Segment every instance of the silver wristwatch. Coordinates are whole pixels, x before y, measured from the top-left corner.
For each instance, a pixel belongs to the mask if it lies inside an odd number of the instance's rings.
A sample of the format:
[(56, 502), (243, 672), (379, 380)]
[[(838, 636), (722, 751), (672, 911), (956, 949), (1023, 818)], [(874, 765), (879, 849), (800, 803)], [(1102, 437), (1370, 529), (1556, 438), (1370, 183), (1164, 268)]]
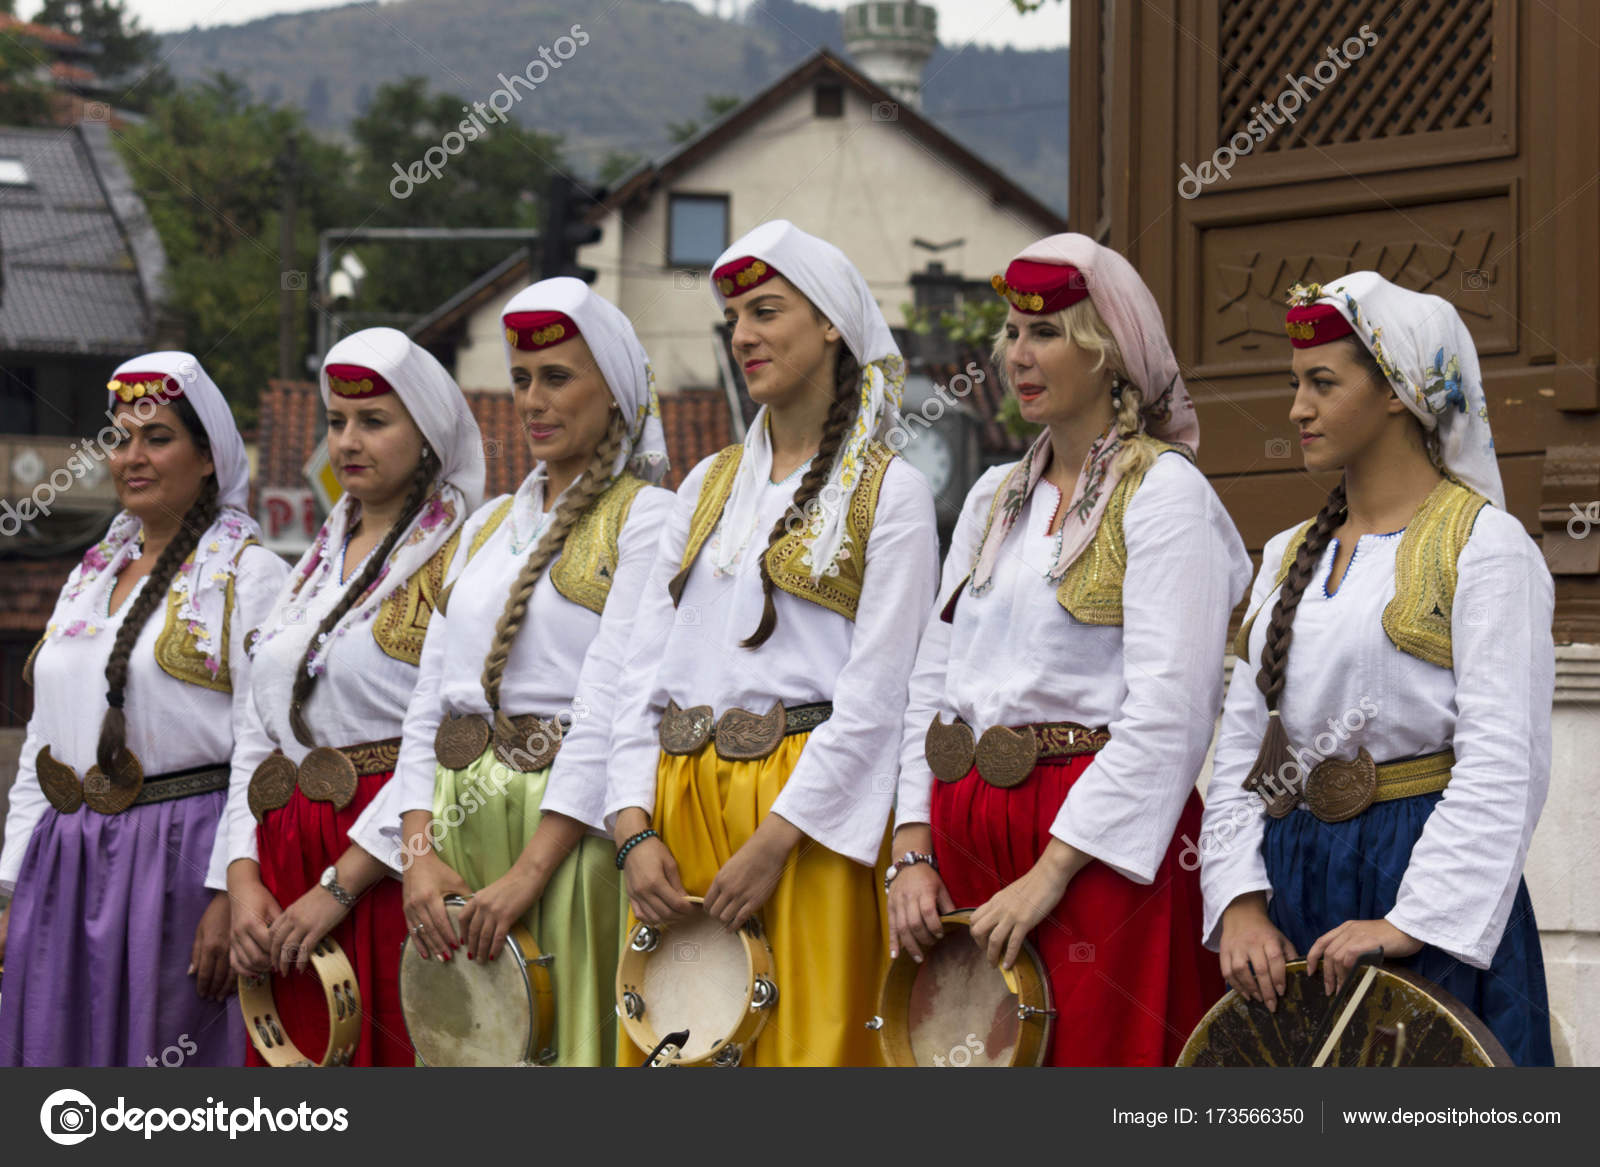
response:
[(330, 893), (344, 908), (349, 909), (355, 907), (356, 897), (338, 883), (336, 866), (329, 866), (322, 874), (319, 880), (319, 885)]

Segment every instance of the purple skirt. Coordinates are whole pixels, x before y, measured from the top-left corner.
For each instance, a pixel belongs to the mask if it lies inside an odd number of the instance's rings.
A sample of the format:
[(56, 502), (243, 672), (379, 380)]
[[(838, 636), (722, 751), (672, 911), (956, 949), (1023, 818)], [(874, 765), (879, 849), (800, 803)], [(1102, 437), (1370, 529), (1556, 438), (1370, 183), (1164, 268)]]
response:
[(32, 833), (12, 901), (3, 982), (0, 986), (0, 1066), (232, 1066), (244, 1063), (245, 1031), (235, 996), (221, 1004), (198, 997), (195, 978), (187, 974), (196, 928), (214, 893), (204, 886), (213, 840), (226, 798), (222, 791), (133, 808), (109, 817), (84, 807), (68, 816), (49, 807)]

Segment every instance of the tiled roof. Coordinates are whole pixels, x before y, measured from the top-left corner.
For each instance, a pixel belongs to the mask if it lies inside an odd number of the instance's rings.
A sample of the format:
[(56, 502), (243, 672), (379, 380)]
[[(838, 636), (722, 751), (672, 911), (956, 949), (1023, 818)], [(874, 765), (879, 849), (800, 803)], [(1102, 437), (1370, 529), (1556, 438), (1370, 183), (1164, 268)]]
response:
[(66, 49), (78, 48), (83, 44), (77, 36), (48, 26), (25, 21), (9, 13), (0, 13), (0, 31), (11, 37), (25, 37)]
[(5, 294), (0, 303), (0, 350), (121, 356), (148, 348), (154, 325), (152, 299), (165, 262), (142, 204), (132, 193), (127, 172), (115, 155), (105, 125), (79, 125), (67, 130), (0, 127), (0, 156), (19, 160), (29, 176), (27, 185), (0, 187), (0, 248)]
[[(272, 380), (261, 397), (259, 407), (258, 487), (293, 487), (303, 485), (302, 469), (317, 443), (321, 404), (315, 384)], [(673, 471), (664, 485), (674, 488), (697, 462), (732, 441), (726, 400), (713, 390), (695, 390), (661, 397), (663, 424)], [(486, 444), (486, 497), (512, 492), (534, 465), (517, 423), (513, 395), (503, 390), (478, 389), (464, 391)]]
[(35, 636), (42, 633), (68, 575), (81, 559), (81, 552), (68, 555), (42, 558), (7, 557), (0, 573), (0, 632), (25, 632)]

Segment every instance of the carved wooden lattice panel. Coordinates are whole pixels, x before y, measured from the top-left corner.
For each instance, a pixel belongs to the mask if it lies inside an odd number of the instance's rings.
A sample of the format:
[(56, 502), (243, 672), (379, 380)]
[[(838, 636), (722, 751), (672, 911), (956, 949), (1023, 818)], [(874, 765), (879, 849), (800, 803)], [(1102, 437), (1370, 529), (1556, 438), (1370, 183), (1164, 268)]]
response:
[[(1249, 130), (1250, 123), (1273, 128), (1255, 150), (1269, 152), (1389, 139), (1489, 125), (1493, 117), (1494, 4), (1486, 0), (1386, 0), (1362, 6), (1360, 19), (1352, 19), (1348, 6), (1291, 3), (1287, 0), (1225, 0), (1220, 4), (1218, 141)], [(1348, 68), (1328, 58), (1329, 49), (1337, 50)], [(1293, 114), (1293, 123), (1280, 125), (1284, 114)], [(1277, 104), (1286, 93), (1291, 95), (1291, 104)]]

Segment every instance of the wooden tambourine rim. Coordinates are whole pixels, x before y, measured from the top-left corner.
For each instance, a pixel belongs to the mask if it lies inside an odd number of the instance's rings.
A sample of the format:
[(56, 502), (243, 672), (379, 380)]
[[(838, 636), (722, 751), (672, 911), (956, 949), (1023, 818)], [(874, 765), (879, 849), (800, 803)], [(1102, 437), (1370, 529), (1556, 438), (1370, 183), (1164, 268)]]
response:
[[(554, 993), (552, 977), (538, 945), (525, 927), (519, 922), (512, 925), (507, 934), (506, 945), (522, 975), (524, 987), (530, 1002), (530, 1034), (523, 1061), (530, 1064), (541, 1064), (553, 1057), (553, 1048), (548, 1044), (554, 1029)], [(411, 1036), (411, 1019), (405, 1012), (405, 955), (412, 938), (409, 934), (401, 943), (397, 983), (403, 1021), (419, 1065), (427, 1069), (429, 1064)], [(444, 897), (445, 906), (465, 907), (468, 898), (453, 895)]]
[[(289, 1036), (277, 1012), (271, 972), (257, 978), (239, 978), (238, 997), (249, 1038), (265, 1062), (275, 1068), (315, 1065), (319, 1067), (349, 1064), (359, 1040), (362, 1004), (359, 985), (352, 964), (336, 940), (325, 936), (312, 951), (310, 965), (324, 992), (329, 1014), (329, 1041), (320, 1061), (313, 1064)], [(347, 983), (353, 1007), (340, 1019), (334, 985)], [(283, 1040), (272, 1044), (266, 1043), (257, 1027), (258, 1022), (270, 1027)]]
[[(660, 1066), (710, 1066), (715, 1064), (718, 1053), (729, 1046), (748, 1047), (763, 1031), (772, 1008), (752, 1008), (757, 980), (763, 976), (775, 985), (772, 953), (757, 915), (737, 933), (745, 955), (747, 980), (740, 1022), (732, 1032), (719, 1038), (706, 1053), (692, 1058), (674, 1056), (661, 1059)], [(651, 1025), (647, 1001), (645, 1016), (640, 1019), (629, 1018), (623, 996), (632, 986), (642, 984), (644, 968), (653, 952), (660, 950), (670, 934), (670, 926), (647, 925), (660, 934), (656, 948), (647, 953), (632, 948), (633, 939), (643, 924), (636, 922), (624, 939), (615, 982), (616, 1010), (619, 1021), (628, 1038), (640, 1049), (647, 1052), (653, 1050), (665, 1035), (656, 1033)], [(689, 896), (687, 900), (703, 910), (704, 897)]]
[[(1486, 1065), (1492, 1067), (1509, 1067), (1515, 1064), (1503, 1046), (1478, 1016), (1454, 995), (1435, 983), (1407, 969), (1384, 964), (1377, 968), (1378, 976), (1392, 978), (1403, 983), (1424, 997), (1435, 1002), (1441, 1011), (1450, 1016), (1465, 1035), (1476, 1043), (1478, 1054)], [(1237, 989), (1230, 989), (1206, 1013), (1189, 1037), (1176, 1063), (1178, 1067), (1191, 1067), (1205, 1047), (1205, 1038), (1214, 1022), (1233, 1007), (1239, 996)], [(1302, 959), (1286, 963), (1286, 975), (1305, 975), (1306, 961)]]
[[(1021, 1022), (1018, 1041), (1009, 1066), (1041, 1066), (1047, 1061), (1055, 1022), (1053, 998), (1040, 956), (1031, 942), (1026, 940), (1012, 969), (996, 968), (1019, 1006), (1042, 1011)], [(912, 986), (922, 966), (902, 951), (890, 965), (879, 994), (877, 1036), (885, 1063), (894, 1067), (917, 1067), (906, 1022)], [(974, 909), (967, 908), (940, 916), (943, 927), (969, 930)], [(947, 935), (942, 943), (956, 939)]]

